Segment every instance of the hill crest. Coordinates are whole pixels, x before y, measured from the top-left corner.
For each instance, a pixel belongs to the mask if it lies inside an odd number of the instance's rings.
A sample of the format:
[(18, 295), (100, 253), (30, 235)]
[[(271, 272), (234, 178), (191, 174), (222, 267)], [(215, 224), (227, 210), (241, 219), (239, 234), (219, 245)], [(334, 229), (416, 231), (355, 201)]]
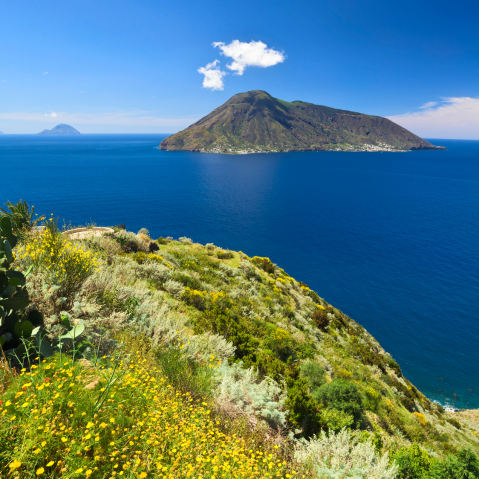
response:
[(184, 130), (168, 137), (161, 143), (160, 150), (183, 150), (222, 153), (235, 153), (336, 150), (343, 151), (401, 151), (427, 149), (445, 149), (435, 146), (386, 118), (299, 101), (289, 102), (272, 97), (269, 93), (261, 90), (254, 90), (235, 95), (222, 105)]

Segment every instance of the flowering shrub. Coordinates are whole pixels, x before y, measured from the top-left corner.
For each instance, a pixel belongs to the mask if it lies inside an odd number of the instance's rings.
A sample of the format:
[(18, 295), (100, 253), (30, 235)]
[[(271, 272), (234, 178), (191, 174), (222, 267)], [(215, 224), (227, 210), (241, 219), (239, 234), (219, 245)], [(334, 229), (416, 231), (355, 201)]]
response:
[(133, 258), (138, 264), (142, 264), (146, 262), (146, 261), (160, 263), (163, 261), (163, 257), (159, 255), (153, 253), (149, 253), (141, 252), (141, 251), (134, 254), (133, 253)]
[(225, 434), (219, 428), (207, 403), (194, 401), (189, 394), (175, 391), (161, 375), (159, 368), (150, 363), (138, 352), (133, 359), (95, 367), (90, 363), (81, 364), (56, 357), (32, 367), (31, 372), (23, 372), (0, 398), (0, 475), (17, 477), (84, 478), (120, 477), (137, 478), (168, 478), (191, 477), (199, 478), (290, 477), (294, 474), (277, 455), (250, 446), (243, 438)]
[(200, 291), (186, 287), (182, 295), (182, 299), (189, 304), (199, 309), (203, 309), (205, 305), (205, 300), (207, 296), (207, 291)]
[(413, 415), (422, 426), (425, 426), (426, 424), (426, 420), (424, 414), (418, 412), (414, 412)]
[(47, 227), (44, 232), (32, 236), (18, 251), (19, 262), (26, 268), (32, 265), (36, 274), (41, 275), (48, 284), (54, 287), (56, 296), (65, 298), (64, 304), (68, 305), (72, 303), (75, 292), (79, 289), (86, 278), (99, 268), (100, 262), (98, 256), (90, 251), (86, 251), (77, 245), (65, 239), (62, 235), (55, 233)]

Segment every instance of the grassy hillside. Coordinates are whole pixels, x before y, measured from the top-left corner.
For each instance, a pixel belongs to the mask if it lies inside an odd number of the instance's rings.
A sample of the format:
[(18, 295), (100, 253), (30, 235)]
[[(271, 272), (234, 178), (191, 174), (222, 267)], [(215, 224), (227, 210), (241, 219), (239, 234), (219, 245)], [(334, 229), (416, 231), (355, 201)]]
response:
[(259, 151), (314, 151), (318, 150), (367, 151), (394, 151), (420, 149), (434, 149), (438, 148), (389, 120), (385, 118), (298, 101), (288, 102), (274, 98), (264, 91), (257, 90), (235, 95), (224, 104), (186, 129), (167, 138), (161, 143), (160, 148), (166, 150), (185, 150), (232, 153), (245, 153)]
[[(473, 413), (450, 414), (431, 402), (404, 377), (398, 364), (366, 330), (266, 258), (252, 257), (212, 245), (200, 245), (187, 238), (152, 240), (145, 229), (136, 234), (117, 229), (115, 234), (72, 241), (57, 232), (53, 220), (44, 234), (25, 234), (19, 239), (9, 271), (25, 271), (34, 266), (26, 282), (30, 304), (16, 315), (20, 325), (10, 333), (0, 329), (6, 360), (1, 361), (2, 381), (0, 400), (0, 474), (10, 477), (115, 477), (246, 477), (339, 477), (406, 478), (479, 477), (477, 457), (479, 439)], [(44, 340), (57, 345), (53, 355), (39, 354), (38, 342), (24, 329), (35, 316), (45, 331)], [(85, 328), (80, 337), (71, 336), (72, 328)]]

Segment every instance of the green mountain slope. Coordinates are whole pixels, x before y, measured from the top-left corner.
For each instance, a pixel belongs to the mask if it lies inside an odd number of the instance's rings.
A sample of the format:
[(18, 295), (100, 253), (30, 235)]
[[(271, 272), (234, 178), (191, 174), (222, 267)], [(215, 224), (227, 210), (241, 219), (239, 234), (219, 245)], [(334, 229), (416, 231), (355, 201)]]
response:
[(401, 150), (444, 149), (433, 145), (385, 118), (298, 101), (288, 102), (274, 98), (264, 91), (255, 90), (249, 92), (237, 94), (211, 113), (184, 130), (168, 137), (161, 144), (159, 149), (236, 153), (247, 153), (257, 151), (302, 151), (331, 150), (378, 151)]

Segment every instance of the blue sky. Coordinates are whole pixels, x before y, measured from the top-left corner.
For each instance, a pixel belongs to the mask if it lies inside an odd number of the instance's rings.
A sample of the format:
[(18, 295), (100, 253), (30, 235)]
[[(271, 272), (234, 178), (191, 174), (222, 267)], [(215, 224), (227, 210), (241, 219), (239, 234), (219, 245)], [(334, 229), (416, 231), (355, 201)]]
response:
[[(0, 18), (0, 130), (6, 133), (34, 133), (62, 122), (68, 123), (85, 133), (127, 132), (166, 133), (178, 131), (211, 111), (236, 93), (260, 88), (283, 100), (299, 100), (389, 117), (416, 133), (429, 138), (460, 138), (479, 139), (479, 65), (478, 2), (459, 0), (455, 2), (410, 0), (388, 2), (375, 0), (271, 1), (183, 1), (179, 2), (104, 0), (74, 2), (50, 0), (45, 1), (3, 2)], [(246, 65), (242, 75), (228, 67), (235, 60), (222, 54), (221, 46), (214, 47), (213, 43), (222, 42), (226, 47), (236, 40), (241, 43), (262, 42), (269, 49), (283, 56), (283, 61), (268, 67)], [(197, 70), (219, 59), (214, 67), (225, 73), (222, 90), (203, 88), (203, 76)]]

